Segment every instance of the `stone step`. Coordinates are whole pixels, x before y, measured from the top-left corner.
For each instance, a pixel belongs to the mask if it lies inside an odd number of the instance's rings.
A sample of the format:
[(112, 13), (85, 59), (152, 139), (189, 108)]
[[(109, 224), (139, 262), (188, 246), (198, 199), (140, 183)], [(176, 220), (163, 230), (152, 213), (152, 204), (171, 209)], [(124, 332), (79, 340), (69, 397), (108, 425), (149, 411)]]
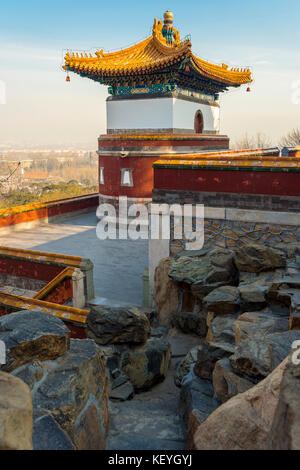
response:
[(26, 297), (33, 298), (37, 291), (35, 291), (27, 289), (23, 289), (18, 287), (7, 285), (3, 285), (1, 286), (0, 287), (0, 293), (17, 295), (20, 296)]
[(121, 307), (130, 307), (135, 306), (131, 303), (112, 299), (104, 297), (96, 297), (88, 301), (88, 306), (101, 306), (118, 308)]

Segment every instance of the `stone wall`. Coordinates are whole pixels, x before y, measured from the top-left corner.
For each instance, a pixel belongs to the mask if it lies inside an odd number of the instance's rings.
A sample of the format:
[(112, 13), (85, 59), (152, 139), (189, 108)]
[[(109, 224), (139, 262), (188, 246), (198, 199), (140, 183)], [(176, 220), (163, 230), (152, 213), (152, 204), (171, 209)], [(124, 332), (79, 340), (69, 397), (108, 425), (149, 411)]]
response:
[[(204, 224), (204, 247), (212, 246), (219, 247), (236, 248), (248, 243), (261, 243), (267, 245), (276, 245), (280, 243), (296, 243), (300, 241), (300, 226), (280, 224), (276, 224), (255, 222), (251, 222), (240, 220), (239, 221), (214, 219), (205, 219)], [(185, 250), (186, 236), (181, 240), (177, 240), (171, 237), (170, 244), (170, 255), (174, 256)], [(192, 227), (195, 231), (195, 220)]]
[[(225, 247), (233, 249), (249, 243), (261, 243), (268, 246), (275, 246), (281, 243), (300, 243), (300, 214), (294, 210), (294, 212), (273, 210), (253, 210), (241, 208), (237, 209), (230, 207), (207, 207), (205, 204), (204, 211), (204, 247)], [(188, 240), (184, 235), (184, 231), (182, 227), (183, 238), (179, 239), (174, 239), (174, 218), (171, 214), (170, 221), (170, 240), (149, 240), (149, 269), (150, 305), (153, 301), (154, 277), (155, 270), (158, 265), (160, 260), (169, 256), (175, 256), (186, 250), (186, 242), (194, 240)], [(196, 226), (194, 217), (192, 227), (195, 232)], [(196, 205), (193, 201), (187, 199), (186, 203)], [(159, 203), (168, 202), (160, 198)], [(175, 204), (180, 202), (174, 200), (169, 202)]]

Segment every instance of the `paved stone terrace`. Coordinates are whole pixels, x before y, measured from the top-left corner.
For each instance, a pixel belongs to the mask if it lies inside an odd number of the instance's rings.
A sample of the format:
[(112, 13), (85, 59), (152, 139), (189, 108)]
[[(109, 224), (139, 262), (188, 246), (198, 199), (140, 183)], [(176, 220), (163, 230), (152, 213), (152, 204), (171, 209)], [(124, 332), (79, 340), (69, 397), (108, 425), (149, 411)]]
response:
[(142, 304), (142, 277), (144, 270), (148, 265), (148, 240), (99, 240), (96, 235), (97, 219), (95, 213), (91, 212), (86, 214), (66, 219), (60, 222), (38, 225), (26, 230), (17, 230), (7, 235), (0, 235), (0, 245), (12, 247), (65, 254), (88, 258), (94, 263), (94, 275), (95, 295), (97, 296), (138, 305)]

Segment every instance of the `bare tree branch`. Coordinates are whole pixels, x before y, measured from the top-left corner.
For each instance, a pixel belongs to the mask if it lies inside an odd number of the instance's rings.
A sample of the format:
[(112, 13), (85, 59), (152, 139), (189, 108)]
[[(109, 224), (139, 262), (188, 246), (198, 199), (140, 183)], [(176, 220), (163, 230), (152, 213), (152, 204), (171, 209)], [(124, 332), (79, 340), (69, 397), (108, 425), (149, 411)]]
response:
[(10, 179), (20, 166), (21, 164), (21, 162), (18, 162), (17, 166), (12, 170), (10, 170), (10, 174), (4, 178), (1, 178), (0, 180), (0, 184), (6, 182)]
[(268, 136), (262, 133), (258, 132), (255, 136), (251, 136), (249, 137), (247, 133), (239, 140), (234, 144), (234, 149), (238, 150), (247, 149), (259, 149), (270, 148), (272, 147), (272, 143)]
[(298, 128), (299, 129), (294, 129), (290, 132), (284, 137), (282, 138), (280, 142), (280, 146), (285, 147), (295, 147), (300, 146), (300, 129)]

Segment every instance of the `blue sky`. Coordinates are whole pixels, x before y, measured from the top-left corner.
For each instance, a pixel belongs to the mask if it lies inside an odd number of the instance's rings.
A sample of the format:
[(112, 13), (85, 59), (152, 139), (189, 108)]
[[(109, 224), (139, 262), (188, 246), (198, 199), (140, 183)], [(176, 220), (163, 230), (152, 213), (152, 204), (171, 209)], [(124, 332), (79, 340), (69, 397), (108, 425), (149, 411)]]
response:
[(2, 2), (0, 12), (0, 80), (6, 84), (6, 105), (0, 105), (0, 143), (9, 142), (21, 145), (68, 145), (81, 143), (95, 148), (97, 136), (105, 130), (105, 108), (106, 88), (87, 79), (83, 79), (72, 74), (70, 83), (65, 83), (65, 74), (60, 69), (64, 49), (95, 51), (98, 47), (106, 50), (117, 49), (141, 40), (150, 34), (154, 17), (161, 17), (167, 8), (174, 12), (174, 24), (180, 31), (182, 37), (191, 33), (194, 53), (205, 59), (217, 63), (224, 62), (234, 66), (251, 66), (255, 81), (249, 94), (242, 88), (223, 95), (221, 101), (221, 131), (229, 134), (233, 141), (245, 134), (266, 133), (276, 144), (280, 137), (294, 127), (300, 127), (300, 105), (292, 102), (292, 86), (300, 80), (300, 4), (298, 0), (283, 0), (242, 2), (234, 0), (208, 2), (160, 1), (143, 2), (114, 0), (112, 3), (92, 0), (42, 1), (31, 0)]

